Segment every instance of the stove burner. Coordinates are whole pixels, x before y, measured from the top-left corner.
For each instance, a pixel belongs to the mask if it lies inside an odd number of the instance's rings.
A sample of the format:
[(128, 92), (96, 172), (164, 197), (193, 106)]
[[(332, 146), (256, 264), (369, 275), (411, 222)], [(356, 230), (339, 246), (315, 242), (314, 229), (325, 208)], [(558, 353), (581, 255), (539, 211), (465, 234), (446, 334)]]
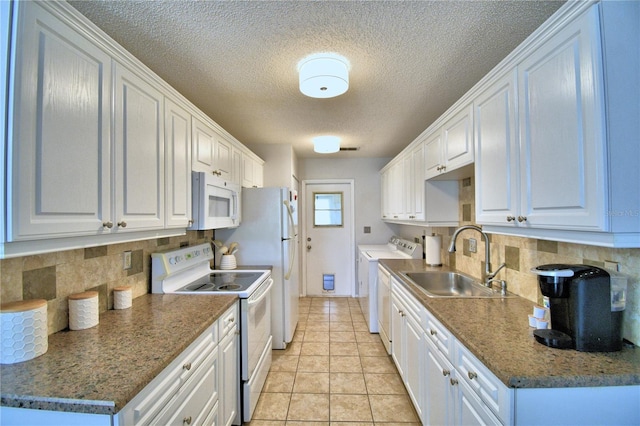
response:
[(241, 289), (244, 286), (237, 284), (225, 284), (216, 287), (215, 290), (220, 291), (233, 291)]
[(203, 284), (199, 283), (196, 283), (185, 286), (182, 291), (211, 291), (215, 290), (214, 285), (209, 283)]

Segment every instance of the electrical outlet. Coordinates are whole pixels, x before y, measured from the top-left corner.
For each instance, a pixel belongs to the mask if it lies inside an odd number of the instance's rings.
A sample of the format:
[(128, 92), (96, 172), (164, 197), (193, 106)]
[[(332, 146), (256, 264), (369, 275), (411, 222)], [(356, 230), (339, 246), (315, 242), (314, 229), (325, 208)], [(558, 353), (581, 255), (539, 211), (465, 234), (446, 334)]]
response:
[(123, 254), (123, 269), (126, 270), (131, 269), (132, 267), (132, 255), (131, 251), (125, 251)]
[(473, 238), (470, 238), (469, 241), (469, 251), (473, 253), (476, 253), (477, 251), (477, 240)]
[(609, 261), (605, 260), (604, 263), (604, 268), (607, 269), (614, 271), (619, 271), (619, 265), (618, 263), (613, 261)]

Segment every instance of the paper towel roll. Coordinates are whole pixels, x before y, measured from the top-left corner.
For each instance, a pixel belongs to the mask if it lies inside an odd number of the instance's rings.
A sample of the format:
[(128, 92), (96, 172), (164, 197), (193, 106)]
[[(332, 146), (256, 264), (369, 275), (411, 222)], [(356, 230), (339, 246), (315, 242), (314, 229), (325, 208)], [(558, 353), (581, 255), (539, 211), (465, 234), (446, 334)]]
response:
[(72, 330), (82, 330), (96, 326), (99, 322), (99, 297), (97, 291), (88, 291), (81, 293), (73, 294), (68, 297), (69, 305), (69, 328)]
[(1, 341), (0, 364), (11, 364), (30, 360), (47, 352), (48, 346), (48, 328), (47, 301), (42, 299), (27, 300), (2, 304), (0, 308)]
[(441, 236), (437, 235), (430, 236), (425, 236), (425, 245), (424, 249), (425, 253), (425, 263), (430, 266), (438, 266), (442, 265), (441, 258), (441, 253), (442, 241)]

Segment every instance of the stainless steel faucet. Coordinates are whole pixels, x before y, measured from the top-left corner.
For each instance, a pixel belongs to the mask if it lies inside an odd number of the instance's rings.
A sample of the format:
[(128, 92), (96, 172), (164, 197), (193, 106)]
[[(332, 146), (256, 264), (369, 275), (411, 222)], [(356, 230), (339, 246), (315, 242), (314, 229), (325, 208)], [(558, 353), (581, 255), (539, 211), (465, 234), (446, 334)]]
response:
[(450, 245), (448, 249), (449, 252), (452, 253), (456, 251), (456, 244), (455, 246), (456, 239), (459, 233), (463, 231), (468, 229), (472, 229), (477, 231), (481, 233), (484, 239), (485, 243), (485, 280), (484, 284), (490, 288), (492, 284), (492, 281), (501, 269), (507, 265), (503, 263), (498, 267), (496, 271), (492, 272), (491, 270), (490, 255), (490, 244), (489, 239), (487, 234), (483, 232), (481, 228), (477, 226), (473, 225), (467, 225), (457, 228), (452, 237)]

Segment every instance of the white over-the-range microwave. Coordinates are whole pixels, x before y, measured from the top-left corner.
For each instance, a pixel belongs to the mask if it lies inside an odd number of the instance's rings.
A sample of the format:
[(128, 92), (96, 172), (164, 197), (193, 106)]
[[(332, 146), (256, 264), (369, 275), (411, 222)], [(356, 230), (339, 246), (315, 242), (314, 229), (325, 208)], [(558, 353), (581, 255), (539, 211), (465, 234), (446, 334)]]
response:
[(241, 186), (221, 178), (210, 173), (200, 172), (192, 172), (192, 205), (193, 225), (188, 229), (195, 230), (202, 230), (239, 227), (241, 218), (241, 192)]

